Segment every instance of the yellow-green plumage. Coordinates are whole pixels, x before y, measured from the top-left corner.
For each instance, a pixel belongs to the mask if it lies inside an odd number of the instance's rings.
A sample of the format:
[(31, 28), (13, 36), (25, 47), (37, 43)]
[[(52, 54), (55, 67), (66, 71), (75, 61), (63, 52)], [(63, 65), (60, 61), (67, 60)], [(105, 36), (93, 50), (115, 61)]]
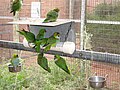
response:
[(46, 58), (46, 56), (45, 58), (43, 53), (41, 53), (38, 55), (37, 62), (43, 69), (44, 69), (50, 73), (51, 71), (51, 70), (48, 66), (48, 62)]
[(57, 20), (58, 16), (59, 9), (57, 8), (54, 9), (48, 12), (46, 18), (43, 22), (43, 23), (54, 22)]
[(18, 32), (25, 37), (28, 42), (30, 43), (34, 43), (36, 41), (35, 36), (33, 33), (26, 31), (24, 29), (20, 31), (18, 31)]
[(14, 0), (12, 3), (11, 8), (11, 12), (9, 13), (13, 13), (14, 17), (16, 13), (16, 12), (20, 10), (22, 6), (22, 0)]
[(56, 65), (67, 73), (70, 74), (70, 72), (67, 66), (65, 59), (63, 58), (59, 55), (55, 55), (54, 57), (55, 63)]
[(46, 31), (43, 27), (42, 29), (40, 29), (38, 34), (36, 38), (37, 39), (39, 40), (44, 38)]
[(44, 51), (46, 52), (46, 51), (50, 50), (50, 48), (54, 46), (60, 41), (59, 38), (60, 33), (59, 32), (55, 32), (53, 35), (48, 38), (46, 44), (42, 47), (45, 47)]

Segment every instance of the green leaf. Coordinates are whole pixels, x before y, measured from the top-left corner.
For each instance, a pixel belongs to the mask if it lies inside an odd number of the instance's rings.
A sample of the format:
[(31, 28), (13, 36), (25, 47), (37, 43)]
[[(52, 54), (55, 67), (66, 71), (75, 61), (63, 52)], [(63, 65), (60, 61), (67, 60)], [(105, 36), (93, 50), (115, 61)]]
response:
[(51, 73), (51, 70), (48, 66), (48, 61), (46, 57), (44, 57), (43, 53), (39, 54), (38, 55), (37, 62), (42, 68), (50, 73)]
[(54, 57), (55, 63), (56, 65), (67, 73), (70, 74), (70, 72), (67, 66), (65, 59), (59, 56), (60, 55), (55, 55)]

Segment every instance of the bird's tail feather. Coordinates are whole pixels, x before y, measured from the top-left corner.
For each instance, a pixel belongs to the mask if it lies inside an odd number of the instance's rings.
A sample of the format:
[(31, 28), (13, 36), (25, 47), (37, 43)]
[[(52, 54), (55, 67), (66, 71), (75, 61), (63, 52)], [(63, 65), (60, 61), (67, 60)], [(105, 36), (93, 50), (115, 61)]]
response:
[(14, 11), (13, 13), (14, 17), (16, 13)]
[(49, 19), (46, 19), (42, 22), (44, 23), (48, 23), (49, 21)]
[(9, 13), (13, 13), (13, 16), (15, 16), (16, 12), (12, 11)]

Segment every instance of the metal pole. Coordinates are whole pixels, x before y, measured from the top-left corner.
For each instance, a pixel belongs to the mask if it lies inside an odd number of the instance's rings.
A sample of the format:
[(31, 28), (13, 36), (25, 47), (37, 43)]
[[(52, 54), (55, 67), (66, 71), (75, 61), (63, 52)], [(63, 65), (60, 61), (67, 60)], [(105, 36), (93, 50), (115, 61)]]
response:
[[(15, 24), (13, 26), (13, 41), (18, 42), (19, 42), (19, 33), (16, 31), (19, 30), (19, 25)], [(16, 12), (16, 14), (13, 18), (14, 21), (19, 20), (19, 12)], [(13, 1), (14, 1), (15, 0), (13, 0)]]
[[(17, 32), (19, 29), (19, 25), (15, 24), (13, 26), (13, 41), (18, 42), (19, 42), (19, 33)], [(15, 16), (13, 17), (13, 21), (15, 21), (19, 20), (19, 12), (16, 12)], [(19, 51), (17, 50), (15, 50), (11, 53), (19, 53)], [(15, 0), (13, 0), (13, 1), (14, 1)]]
[(86, 0), (82, 0), (81, 11), (81, 25), (80, 34), (81, 32), (80, 41), (80, 50), (83, 50), (84, 48), (84, 32), (85, 22), (85, 18), (86, 14), (85, 16), (86, 12)]

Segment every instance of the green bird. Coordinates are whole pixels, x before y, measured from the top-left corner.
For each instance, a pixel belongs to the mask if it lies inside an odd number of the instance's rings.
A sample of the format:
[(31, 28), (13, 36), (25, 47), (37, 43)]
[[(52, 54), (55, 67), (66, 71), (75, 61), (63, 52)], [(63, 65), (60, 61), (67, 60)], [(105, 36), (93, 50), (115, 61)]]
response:
[(18, 55), (16, 54), (14, 54), (11, 59), (11, 61), (10, 61), (12, 66), (18, 66), (20, 61), (20, 59)]
[(39, 40), (44, 38), (46, 31), (46, 29), (42, 28), (41, 30), (40, 28), (38, 35), (37, 34), (36, 39), (38, 39)]
[(20, 31), (18, 31), (18, 32), (25, 37), (29, 44), (33, 43), (31, 44), (35, 45), (32, 47), (35, 48), (35, 49), (39, 54), (40, 50), (40, 46), (44, 45), (46, 42), (45, 37), (44, 39), (45, 32), (46, 34), (46, 30), (44, 29), (40, 29), (40, 30), (37, 36), (35, 38), (35, 35), (31, 32), (25, 31), (24, 29)]
[(46, 43), (48, 39), (46, 38), (44, 38), (40, 40), (35, 40), (37, 41), (33, 44), (36, 46), (32, 47), (36, 49), (35, 50), (39, 53), (41, 51), (41, 47), (43, 47)]
[(15, 16), (15, 15), (18, 10), (19, 12), (22, 7), (22, 0), (14, 0), (12, 3), (11, 8), (11, 12), (9, 13), (13, 13), (13, 16)]
[(48, 12), (46, 18), (43, 22), (43, 23), (54, 22), (57, 20), (59, 11), (61, 11), (57, 8), (54, 9)]
[(51, 70), (48, 66), (48, 62), (46, 56), (45, 58), (43, 53), (39, 53), (38, 55), (37, 62), (42, 68), (50, 73), (51, 73)]
[(59, 39), (60, 33), (59, 32), (55, 32), (54, 34), (47, 39), (46, 44), (42, 47), (45, 47), (44, 51), (46, 51), (50, 50), (50, 48), (56, 45), (60, 40)]
[(55, 63), (56, 65), (67, 73), (70, 74), (70, 72), (66, 64), (66, 62), (64, 58), (63, 58), (59, 55), (55, 55), (54, 57)]
[(29, 44), (30, 43), (34, 43), (36, 40), (35, 35), (32, 33), (28, 31), (25, 31), (24, 29), (20, 31), (18, 31), (18, 32), (25, 37)]
[(40, 52), (40, 46), (45, 45), (43, 44), (47, 42), (43, 42), (46, 41), (44, 39), (46, 31), (47, 30), (43, 28), (39, 30), (39, 32), (36, 37), (36, 42), (33, 44), (35, 44), (35, 48), (38, 53)]

